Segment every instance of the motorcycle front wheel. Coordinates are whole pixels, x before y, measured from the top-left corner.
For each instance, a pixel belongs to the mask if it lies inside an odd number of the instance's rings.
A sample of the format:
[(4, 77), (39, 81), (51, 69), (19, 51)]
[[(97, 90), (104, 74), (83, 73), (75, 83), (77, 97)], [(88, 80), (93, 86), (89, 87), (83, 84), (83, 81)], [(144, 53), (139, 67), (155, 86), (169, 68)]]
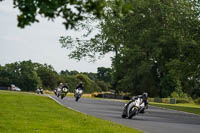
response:
[(136, 115), (137, 111), (136, 107), (134, 107), (130, 109), (128, 119), (130, 119), (134, 116)]
[(76, 97), (75, 101), (78, 101), (79, 99), (79, 97)]

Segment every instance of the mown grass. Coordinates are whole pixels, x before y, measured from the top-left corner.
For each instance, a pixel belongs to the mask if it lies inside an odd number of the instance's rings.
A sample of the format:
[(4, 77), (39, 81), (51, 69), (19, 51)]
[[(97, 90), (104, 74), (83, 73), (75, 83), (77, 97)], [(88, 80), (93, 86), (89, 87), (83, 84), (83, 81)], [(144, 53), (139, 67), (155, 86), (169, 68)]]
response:
[(187, 112), (196, 114), (200, 115), (200, 105), (192, 104), (170, 104), (160, 103), (150, 102), (150, 105), (161, 107), (175, 110)]
[(0, 133), (139, 133), (139, 131), (120, 125), (104, 120), (83, 114), (76, 112), (61, 106), (54, 101), (49, 98), (44, 96), (40, 96), (32, 94), (20, 93), (16, 92), (0, 91)]

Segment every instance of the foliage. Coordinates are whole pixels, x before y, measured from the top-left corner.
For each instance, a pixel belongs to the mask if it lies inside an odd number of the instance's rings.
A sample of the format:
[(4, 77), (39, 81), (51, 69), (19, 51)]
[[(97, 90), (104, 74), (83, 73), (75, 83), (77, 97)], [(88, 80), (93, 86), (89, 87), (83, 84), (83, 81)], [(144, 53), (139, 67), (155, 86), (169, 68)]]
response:
[(86, 93), (90, 93), (96, 91), (101, 91), (101, 87), (100, 89), (99, 86), (93, 81), (89, 79), (87, 75), (80, 74), (73, 76), (80, 81), (82, 81), (84, 84), (85, 91)]
[(86, 74), (79, 74), (81, 73), (74, 75), (73, 76), (69, 75), (61, 75), (62, 80), (63, 78), (62, 82), (64, 83), (68, 83), (69, 85), (70, 92), (74, 92), (74, 90), (81, 80), (83, 82), (84, 86), (84, 93), (89, 93), (97, 91), (102, 91), (100, 87), (95, 81), (90, 79)]
[(111, 88), (110, 84), (103, 81), (96, 80), (95, 83), (100, 87), (102, 91), (109, 91), (110, 87)]
[[(96, 79), (97, 81), (97, 73), (89, 72), (90, 73), (86, 72), (81, 73), (87, 75), (90, 79), (95, 81)], [(98, 69), (98, 68), (97, 67), (97, 69)]]
[(37, 63), (34, 63), (36, 71), (42, 82), (42, 86), (46, 89), (51, 89), (51, 90), (55, 88), (55, 86), (56, 88), (59, 82), (59, 76), (52, 66), (46, 64), (42, 65)]
[(112, 69), (111, 68), (99, 67), (97, 69), (97, 79), (105, 82), (111, 82), (111, 77)]
[(179, 103), (189, 103), (193, 102), (188, 99), (185, 99), (180, 98), (176, 99), (176, 101), (177, 105)]
[(41, 86), (42, 82), (36, 71), (34, 69), (34, 64), (30, 61), (25, 61), (21, 62), (17, 62), (9, 64), (6, 64), (0, 72), (0, 78), (1, 80), (0, 85), (3, 86), (10, 86), (10, 84), (14, 84), (22, 89), (22, 90), (27, 91), (31, 91), (35, 90), (38, 86)]
[[(3, 87), (7, 87), (11, 85), (11, 84), (15, 84), (17, 86), (23, 90), (21, 91), (35, 91), (38, 87), (42, 87), (45, 89), (52, 90), (57, 87), (58, 87), (59, 83), (68, 83), (70, 91), (73, 92), (76, 87), (79, 83), (81, 80), (84, 84), (85, 88), (84, 92), (87, 93), (96, 92), (104, 90), (108, 90), (109, 86), (108, 78), (107, 78), (109, 75), (104, 74), (105, 78), (107, 82), (101, 81), (97, 78), (98, 73), (79, 73), (79, 72), (75, 70), (71, 71), (66, 70), (64, 71), (62, 70), (59, 75), (51, 65), (35, 63), (33, 63), (29, 60), (30, 61), (17, 62), (9, 64), (7, 64), (4, 66), (0, 66), (0, 86)], [(110, 68), (103, 68), (103, 67), (100, 69), (110, 70)], [(101, 80), (105, 80), (103, 78), (103, 76)]]
[[(37, 0), (13, 0), (13, 2), (14, 8), (18, 8), (19, 12), (19, 14), (17, 17), (18, 23), (18, 27), (23, 28), (28, 25), (31, 25), (32, 23), (39, 22), (38, 16), (41, 16), (46, 18), (49, 20), (53, 20), (60, 17), (64, 19), (63, 25), (64, 24), (66, 28), (66, 29), (71, 28), (76, 28), (75, 26), (77, 22), (84, 20), (88, 14), (91, 14), (98, 18), (100, 18), (104, 17), (104, 11), (106, 6), (110, 0), (108, 1), (104, 0), (84, 0), (86, 1), (78, 0), (47, 0), (43, 1)], [(116, 15), (120, 16), (128, 12), (129, 10), (128, 2), (121, 0), (111, 0), (112, 2), (116, 3), (118, 8), (116, 8), (115, 13)], [(4, 0), (0, 0), (0, 2), (2, 1)]]
[(100, 32), (89, 40), (73, 39), (69, 37), (62, 37), (60, 41), (63, 47), (69, 48), (74, 47), (75, 48), (70, 57), (79, 60), (83, 57), (93, 57), (99, 53), (99, 55), (103, 55), (109, 52), (114, 52), (115, 54), (112, 61), (113, 76), (112, 81), (112, 86), (117, 92), (121, 91), (130, 92), (135, 95), (140, 94), (145, 91), (149, 92), (150, 96), (167, 97), (171, 95), (171, 93), (175, 92), (179, 95), (186, 94), (193, 97), (200, 97), (199, 93), (193, 93), (200, 89), (200, 74), (199, 70), (200, 58), (197, 56), (200, 55), (200, 26), (199, 28), (200, 22), (199, 18), (200, 12), (200, 5), (198, 1), (182, 0), (175, 1), (173, 0), (164, 1), (156, 0), (149, 1), (145, 0), (134, 0), (128, 1), (130, 12), (118, 18), (115, 13), (116, 8), (121, 8), (117, 4), (110, 2), (105, 11), (105, 17), (99, 23), (99, 28)]
[(198, 99), (194, 99), (196, 100), (194, 101), (196, 104), (200, 104), (200, 98), (196, 98)]
[(45, 1), (35, 0), (28, 0), (30, 1), (24, 0), (13, 0), (14, 8), (18, 8), (20, 12), (20, 13), (17, 17), (18, 21), (18, 25), (20, 28), (24, 28), (26, 26), (39, 21), (37, 18), (38, 15), (45, 17), (51, 20), (54, 20), (55, 18), (62, 17), (64, 20), (63, 24), (65, 25), (66, 29), (71, 28), (69, 27), (74, 28), (75, 23), (79, 21), (84, 19), (86, 13), (91, 13), (97, 17), (99, 18), (103, 16), (103, 10), (106, 4), (106, 0), (89, 0), (85, 1), (75, 0), (55, 0), (51, 1), (49, 0)]

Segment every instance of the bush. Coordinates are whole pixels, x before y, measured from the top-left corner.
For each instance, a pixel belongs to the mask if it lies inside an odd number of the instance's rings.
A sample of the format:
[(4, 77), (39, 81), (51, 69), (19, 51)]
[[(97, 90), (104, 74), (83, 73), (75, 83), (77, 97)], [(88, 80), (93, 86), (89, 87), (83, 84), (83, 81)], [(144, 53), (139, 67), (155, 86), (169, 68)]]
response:
[(185, 99), (180, 98), (176, 99), (176, 103), (191, 103), (189, 99)]
[(194, 101), (196, 104), (200, 104), (200, 98), (196, 98), (198, 99), (194, 99), (196, 100)]
[(110, 84), (108, 83), (106, 83), (103, 81), (96, 80), (95, 83), (100, 87), (102, 91), (108, 91), (110, 86)]

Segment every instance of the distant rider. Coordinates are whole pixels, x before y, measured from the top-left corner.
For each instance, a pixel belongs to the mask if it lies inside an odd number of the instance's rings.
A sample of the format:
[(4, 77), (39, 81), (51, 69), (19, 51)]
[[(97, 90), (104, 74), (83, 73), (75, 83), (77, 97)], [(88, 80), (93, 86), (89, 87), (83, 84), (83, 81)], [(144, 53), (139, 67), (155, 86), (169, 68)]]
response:
[(68, 83), (65, 83), (65, 86), (64, 84), (62, 88), (66, 88), (69, 89), (69, 87)]
[(76, 87), (74, 91), (74, 95), (75, 97), (75, 93), (77, 89), (84, 90), (84, 86), (82, 81), (80, 82), (79, 83)]
[(82, 81), (76, 86), (75, 90), (78, 89), (84, 90), (84, 86)]
[(58, 88), (62, 89), (63, 85), (63, 83), (60, 83)]

